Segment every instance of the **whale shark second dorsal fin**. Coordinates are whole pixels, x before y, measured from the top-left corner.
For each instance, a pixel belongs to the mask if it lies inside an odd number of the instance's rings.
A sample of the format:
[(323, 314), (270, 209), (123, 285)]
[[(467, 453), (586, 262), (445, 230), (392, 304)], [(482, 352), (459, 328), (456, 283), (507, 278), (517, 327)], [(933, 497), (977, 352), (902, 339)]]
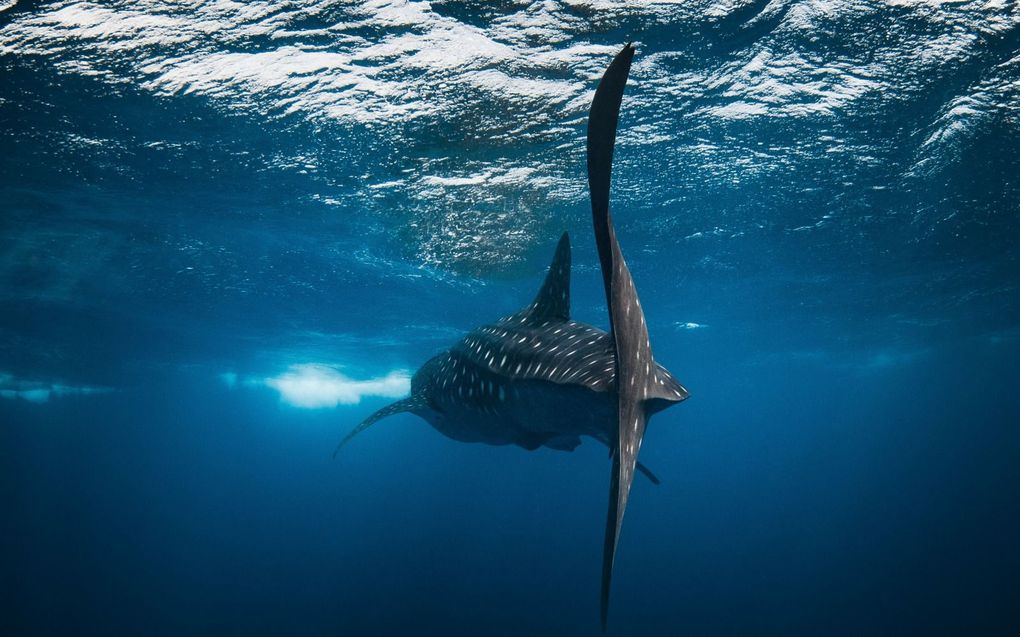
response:
[(620, 107), (634, 51), (628, 43), (616, 56), (604, 74), (596, 90), (589, 116), (587, 142), (587, 162), (594, 229), (606, 295), (616, 362), (617, 438), (612, 446), (612, 467), (604, 549), (601, 594), (601, 622), (605, 631), (611, 577), (620, 530), (647, 421), (646, 401), (652, 396), (658, 368), (652, 356), (645, 319), (629, 269), (622, 255), (610, 214), (609, 197), (613, 154)]
[(539, 322), (551, 320), (566, 321), (570, 320), (570, 296), (571, 252), (568, 232), (564, 232), (560, 239), (547, 275), (542, 286), (532, 303), (520, 311), (508, 318), (508, 320), (526, 322)]

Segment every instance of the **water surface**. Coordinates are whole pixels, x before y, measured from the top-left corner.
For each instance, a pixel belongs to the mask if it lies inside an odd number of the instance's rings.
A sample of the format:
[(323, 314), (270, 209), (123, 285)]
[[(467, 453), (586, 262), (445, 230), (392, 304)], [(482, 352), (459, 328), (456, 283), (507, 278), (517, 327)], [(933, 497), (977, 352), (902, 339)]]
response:
[(598, 585), (609, 463), (593, 441), (570, 454), (454, 443), (409, 415), (381, 423), (331, 461), (332, 446), (357, 421), (405, 390), (408, 373), (468, 330), (530, 302), (562, 230), (574, 237), (574, 316), (604, 328), (607, 322), (590, 226), (584, 168), (584, 123), (595, 82), (613, 54), (630, 39), (639, 48), (623, 107), (613, 194), (618, 231), (646, 310), (656, 356), (691, 390), (691, 400), (654, 418), (641, 456), (664, 483), (635, 482), (616, 564), (610, 635), (1008, 634), (1016, 630), (1019, 432), (1020, 276), (1020, 10), (1015, 2), (693, 1), (680, 3), (556, 2), (6, 2), (0, 5), (0, 466), (3, 628), (9, 634), (112, 634), (597, 635)]

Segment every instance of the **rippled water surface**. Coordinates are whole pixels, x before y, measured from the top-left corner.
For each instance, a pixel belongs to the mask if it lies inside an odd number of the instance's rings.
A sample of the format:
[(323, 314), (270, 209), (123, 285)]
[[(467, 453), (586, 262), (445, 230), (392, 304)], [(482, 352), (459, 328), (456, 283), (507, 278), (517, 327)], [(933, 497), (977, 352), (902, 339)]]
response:
[(655, 418), (641, 454), (664, 484), (636, 483), (618, 553), (610, 635), (1010, 634), (1017, 629), (1020, 381), (1020, 7), (1015, 1), (853, 0), (470, 2), (33, 2), (0, 0), (0, 491), (4, 634), (127, 634), (576, 635), (598, 633), (598, 584), (608, 468), (603, 449), (589, 442), (571, 454), (454, 443), (409, 415), (385, 421), (330, 461), (336, 439), (371, 411), (404, 394), (416, 366), (472, 328), (517, 309), (533, 297), (562, 230), (574, 240), (574, 316), (602, 327), (608, 323), (589, 222), (583, 129), (596, 80), (624, 42), (638, 49), (623, 106), (612, 186), (617, 229), (644, 303), (656, 356), (691, 390), (691, 400)]

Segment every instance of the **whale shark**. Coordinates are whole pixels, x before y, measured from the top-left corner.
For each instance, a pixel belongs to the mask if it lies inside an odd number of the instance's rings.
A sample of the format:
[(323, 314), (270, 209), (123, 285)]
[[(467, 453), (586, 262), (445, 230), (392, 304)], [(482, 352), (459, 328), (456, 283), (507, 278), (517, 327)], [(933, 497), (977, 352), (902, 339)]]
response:
[(589, 112), (587, 132), (587, 167), (594, 232), (609, 315), (609, 332), (570, 318), (571, 247), (568, 233), (561, 236), (545, 279), (533, 302), (514, 314), (475, 329), (449, 349), (429, 359), (412, 377), (410, 396), (376, 411), (351, 431), (337, 446), (337, 452), (351, 439), (383, 418), (405, 412), (417, 415), (445, 436), (459, 441), (572, 451), (580, 444), (582, 435), (608, 445), (612, 462), (601, 581), (600, 612), (602, 631), (606, 629), (611, 578), (621, 527), (635, 471), (642, 472), (657, 484), (658, 480), (637, 458), (650, 416), (688, 398), (688, 391), (652, 355), (645, 317), (610, 214), (609, 199), (613, 155), (620, 108), (635, 49), (628, 43), (614, 58), (598, 84)]

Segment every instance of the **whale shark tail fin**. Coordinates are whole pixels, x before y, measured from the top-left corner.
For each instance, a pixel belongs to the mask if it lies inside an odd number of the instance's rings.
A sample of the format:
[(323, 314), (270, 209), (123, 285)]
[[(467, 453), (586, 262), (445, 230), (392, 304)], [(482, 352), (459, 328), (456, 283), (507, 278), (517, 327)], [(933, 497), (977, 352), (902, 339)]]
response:
[(607, 301), (616, 362), (617, 438), (612, 444), (612, 470), (604, 549), (601, 594), (601, 622), (605, 631), (612, 570), (621, 526), (649, 413), (646, 402), (658, 396), (658, 366), (653, 359), (645, 320), (631, 274), (620, 249), (609, 209), (609, 196), (613, 156), (620, 106), (635, 49), (629, 43), (616, 56), (604, 74), (596, 90), (589, 116), (587, 142), (587, 163), (594, 230)]
[(333, 458), (335, 458), (341, 449), (352, 439), (357, 435), (377, 422), (382, 419), (395, 414), (405, 412), (413, 412), (425, 407), (423, 399), (417, 396), (413, 395), (410, 397), (397, 401), (378, 410), (372, 414), (358, 425), (339, 442), (333, 453)]

